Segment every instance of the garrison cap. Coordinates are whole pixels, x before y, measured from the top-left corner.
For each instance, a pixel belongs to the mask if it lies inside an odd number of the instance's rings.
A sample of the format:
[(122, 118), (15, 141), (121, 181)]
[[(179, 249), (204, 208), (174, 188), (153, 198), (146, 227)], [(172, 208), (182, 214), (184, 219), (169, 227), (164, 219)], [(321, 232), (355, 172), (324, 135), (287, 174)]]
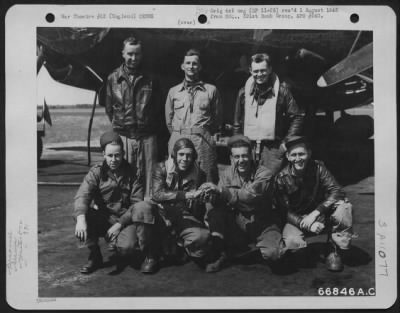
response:
[(293, 146), (300, 144), (304, 144), (309, 150), (310, 146), (309, 142), (305, 136), (291, 136), (285, 143), (285, 145), (288, 152)]
[(105, 149), (106, 145), (110, 143), (114, 143), (119, 145), (122, 147), (123, 147), (123, 143), (121, 138), (120, 137), (117, 133), (113, 131), (111, 131), (104, 133), (100, 138), (100, 145), (103, 151)]
[(239, 135), (235, 135), (229, 138), (227, 144), (229, 149), (236, 143), (241, 142), (246, 143), (244, 144), (250, 147), (251, 147), (251, 142), (249, 138), (248, 137), (241, 134), (237, 134)]

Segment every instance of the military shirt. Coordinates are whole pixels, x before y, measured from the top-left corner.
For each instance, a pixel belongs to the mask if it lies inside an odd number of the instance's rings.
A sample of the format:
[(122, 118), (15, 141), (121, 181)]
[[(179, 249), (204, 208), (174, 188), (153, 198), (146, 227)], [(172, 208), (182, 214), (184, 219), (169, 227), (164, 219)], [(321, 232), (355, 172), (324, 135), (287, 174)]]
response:
[(213, 85), (201, 82), (197, 84), (193, 91), (189, 93), (183, 82), (169, 90), (165, 106), (165, 114), (167, 127), (171, 133), (174, 130), (197, 128), (203, 128), (208, 129), (212, 134), (220, 127), (222, 116), (222, 105), (220, 95), (216, 87)]
[(134, 204), (143, 200), (143, 187), (141, 179), (137, 178), (131, 166), (124, 160), (121, 165), (121, 171), (122, 175), (117, 177), (113, 174), (105, 162), (102, 164), (96, 165), (89, 170), (78, 190), (74, 199), (74, 216), (85, 214), (94, 203), (99, 211), (99, 212), (108, 217), (111, 223), (120, 222), (120, 217)]
[(257, 166), (253, 165), (251, 171), (247, 177), (243, 179), (232, 164), (221, 173), (218, 186), (220, 187), (221, 192), (219, 201), (233, 211), (236, 216), (241, 216), (252, 224), (254, 224), (254, 228), (261, 230), (270, 225), (275, 224), (281, 227), (281, 217), (272, 205), (272, 176), (270, 170), (263, 166)]

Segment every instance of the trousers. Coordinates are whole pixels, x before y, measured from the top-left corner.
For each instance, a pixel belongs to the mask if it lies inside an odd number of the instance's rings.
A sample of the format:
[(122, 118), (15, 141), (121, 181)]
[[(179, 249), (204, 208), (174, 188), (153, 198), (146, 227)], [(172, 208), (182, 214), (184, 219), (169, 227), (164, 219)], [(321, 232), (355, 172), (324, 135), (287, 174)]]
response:
[(199, 220), (193, 216), (189, 215), (185, 215), (173, 221), (173, 226), (178, 235), (178, 244), (184, 247), (188, 255), (192, 257), (199, 258), (207, 256), (210, 252), (211, 246), (210, 238), (213, 236), (224, 239), (225, 229), (223, 212), (215, 208), (211, 208), (207, 212), (204, 218), (204, 222)]
[[(115, 240), (111, 244), (114, 249), (121, 255), (131, 255), (136, 249), (146, 253), (155, 253), (154, 240), (154, 225), (141, 222), (133, 222), (122, 229)], [(88, 236), (85, 245), (91, 250), (98, 247), (98, 241), (100, 237), (104, 237), (108, 241), (106, 234), (108, 230), (112, 225), (108, 216), (99, 212), (94, 209), (89, 209), (86, 215), (86, 217), (88, 228)]]
[[(341, 201), (336, 202), (328, 223), (325, 223), (328, 228), (328, 232), (332, 241), (341, 249), (345, 250), (350, 248), (352, 236), (352, 205), (347, 201), (339, 200)], [(296, 226), (288, 223), (284, 226), (282, 234), (286, 249), (295, 251), (306, 247), (307, 243), (305, 239), (308, 236), (312, 236), (313, 234), (303, 232), (303, 231)]]
[(152, 171), (153, 167), (157, 162), (158, 155), (157, 136), (151, 136), (135, 139), (123, 136), (120, 136), (124, 144), (125, 158), (128, 162), (132, 166), (136, 169), (138, 177), (143, 177), (144, 181), (145, 191), (145, 198), (151, 198), (152, 190)]
[(251, 250), (251, 246), (255, 244), (255, 248), (259, 250), (263, 258), (264, 259), (270, 261), (277, 261), (282, 257), (285, 251), (285, 247), (280, 228), (275, 224), (261, 226), (261, 224), (257, 225), (254, 223), (255, 219), (247, 219), (239, 213), (235, 214), (228, 214), (227, 223), (227, 241), (230, 245), (230, 249), (232, 250), (234, 255), (238, 252), (244, 252)]

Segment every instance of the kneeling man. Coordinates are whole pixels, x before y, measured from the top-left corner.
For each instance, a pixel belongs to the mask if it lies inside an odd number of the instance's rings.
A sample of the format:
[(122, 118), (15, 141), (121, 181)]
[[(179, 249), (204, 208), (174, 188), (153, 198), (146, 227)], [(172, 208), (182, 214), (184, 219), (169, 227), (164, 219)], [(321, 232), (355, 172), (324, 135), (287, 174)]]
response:
[[(154, 271), (153, 251), (150, 240), (154, 226), (154, 218), (150, 213), (148, 206), (143, 201), (143, 189), (142, 178), (137, 176), (134, 170), (124, 158), (123, 142), (117, 133), (112, 131), (103, 134), (100, 139), (100, 143), (104, 156), (104, 163), (93, 166), (84, 179), (75, 197), (75, 207), (74, 214), (76, 218), (75, 236), (86, 244), (89, 249), (89, 262), (81, 268), (80, 273), (89, 274), (103, 266), (102, 256), (98, 242), (99, 237), (104, 237), (116, 251), (118, 264), (123, 260), (125, 261), (134, 251), (137, 246), (145, 253), (146, 258), (142, 266), (142, 272), (150, 272)], [(145, 216), (145, 218), (135, 220), (134, 216)]]
[(270, 265), (275, 265), (280, 260), (284, 253), (284, 245), (281, 234), (282, 220), (279, 212), (273, 208), (271, 191), (272, 183), (272, 171), (261, 165), (256, 165), (252, 158), (251, 143), (248, 137), (241, 135), (236, 135), (229, 138), (228, 145), (231, 155), (231, 166), (224, 170), (221, 175), (218, 186), (209, 183), (203, 186), (204, 190), (212, 191), (217, 194), (215, 202), (215, 206), (222, 208), (227, 211), (227, 241), (233, 254), (238, 256), (255, 250), (259, 250), (263, 259), (269, 261)]
[(343, 265), (340, 256), (337, 252), (337, 248), (342, 249), (349, 249), (352, 236), (352, 206), (346, 198), (344, 193), (332, 175), (321, 161), (311, 159), (311, 149), (305, 137), (295, 136), (288, 140), (286, 144), (287, 150), (286, 154), (289, 164), (277, 174), (275, 182), (275, 196), (277, 205), (287, 215), (287, 222), (283, 230), (283, 235), (287, 249), (294, 251), (306, 247), (305, 235), (317, 235), (327, 228), (330, 233), (329, 238), (335, 250), (329, 254), (326, 263), (328, 269), (332, 271), (339, 271), (343, 269)]
[(186, 252), (188, 256), (201, 264), (206, 265), (206, 272), (215, 272), (220, 270), (225, 259), (223, 239), (224, 241), (224, 220), (222, 214), (217, 210), (209, 207), (209, 211), (206, 207), (209, 195), (204, 191), (198, 188), (206, 181), (206, 173), (200, 169), (196, 162), (197, 154), (193, 143), (190, 139), (182, 138), (176, 141), (173, 147), (171, 156), (167, 161), (159, 163), (153, 173), (153, 195), (152, 200), (158, 205), (160, 214), (167, 223), (171, 223), (172, 230), (176, 235), (177, 242)]

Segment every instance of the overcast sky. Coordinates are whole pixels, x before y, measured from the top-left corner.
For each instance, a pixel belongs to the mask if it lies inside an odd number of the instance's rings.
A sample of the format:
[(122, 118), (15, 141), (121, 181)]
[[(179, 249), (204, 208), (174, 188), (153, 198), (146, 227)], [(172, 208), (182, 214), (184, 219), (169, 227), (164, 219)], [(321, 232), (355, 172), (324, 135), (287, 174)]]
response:
[(93, 104), (95, 93), (94, 91), (70, 86), (60, 83), (52, 79), (47, 70), (45, 66), (42, 66), (38, 74), (37, 79), (37, 104), (39, 105), (43, 103), (43, 99), (46, 98), (46, 103), (51, 106), (62, 105)]

